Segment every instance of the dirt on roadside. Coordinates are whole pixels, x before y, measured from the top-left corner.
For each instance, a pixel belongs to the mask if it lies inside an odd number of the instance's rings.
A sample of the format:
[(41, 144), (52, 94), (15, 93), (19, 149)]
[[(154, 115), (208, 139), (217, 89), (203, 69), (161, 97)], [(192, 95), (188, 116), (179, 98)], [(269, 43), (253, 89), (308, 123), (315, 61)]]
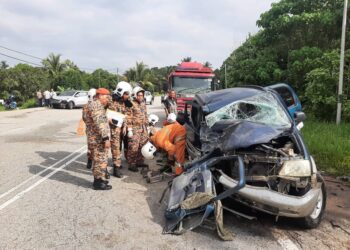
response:
[[(331, 176), (323, 176), (325, 180), (327, 192), (327, 203), (326, 208), (325, 219), (329, 221), (333, 226), (336, 226), (338, 222), (345, 220), (350, 221), (350, 183), (343, 181), (337, 179)], [(344, 229), (347, 230), (350, 237), (350, 228)]]

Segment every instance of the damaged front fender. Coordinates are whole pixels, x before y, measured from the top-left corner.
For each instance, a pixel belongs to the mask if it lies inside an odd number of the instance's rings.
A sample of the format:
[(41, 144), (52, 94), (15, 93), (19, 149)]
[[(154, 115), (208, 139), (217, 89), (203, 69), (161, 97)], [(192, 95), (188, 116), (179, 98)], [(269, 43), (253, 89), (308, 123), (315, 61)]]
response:
[[(192, 230), (202, 224), (205, 219), (213, 213), (214, 209), (214, 203), (234, 194), (244, 187), (245, 181), (244, 163), (240, 156), (220, 156), (211, 158), (204, 157), (187, 166), (186, 171), (182, 174), (174, 179), (170, 191), (168, 204), (165, 214), (166, 220), (166, 224), (164, 228), (164, 233), (168, 233), (181, 234), (188, 230)], [(212, 173), (210, 169), (213, 166), (225, 160), (235, 160), (238, 162), (239, 180), (236, 185), (216, 196)]]

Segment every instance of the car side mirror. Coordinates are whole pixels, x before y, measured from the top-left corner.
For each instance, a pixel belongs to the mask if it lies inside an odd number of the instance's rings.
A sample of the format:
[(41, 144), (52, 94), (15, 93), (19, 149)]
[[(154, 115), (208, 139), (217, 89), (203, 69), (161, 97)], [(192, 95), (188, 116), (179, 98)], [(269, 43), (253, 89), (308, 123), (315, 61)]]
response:
[(297, 123), (298, 123), (302, 122), (306, 120), (306, 116), (304, 112), (295, 112), (294, 114), (294, 118), (296, 122)]

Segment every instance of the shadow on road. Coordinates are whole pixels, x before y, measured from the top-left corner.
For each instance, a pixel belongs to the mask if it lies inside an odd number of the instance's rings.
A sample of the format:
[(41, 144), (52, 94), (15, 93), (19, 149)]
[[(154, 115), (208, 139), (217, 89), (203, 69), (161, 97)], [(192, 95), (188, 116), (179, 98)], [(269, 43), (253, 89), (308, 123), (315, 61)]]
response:
[[(85, 164), (82, 163), (86, 162), (86, 155), (82, 155), (62, 169), (53, 175), (49, 177), (49, 179), (71, 184), (75, 185), (80, 187), (91, 188), (92, 182), (80, 177), (75, 175), (74, 173), (78, 173), (83, 174), (90, 175), (92, 180), (91, 170), (87, 169)], [(78, 155), (78, 153), (73, 155), (69, 157), (65, 160), (56, 165), (56, 163), (68, 156), (73, 152), (59, 151), (55, 152), (51, 152), (37, 151), (36, 153), (40, 155), (44, 160), (40, 165), (32, 165), (28, 166), (29, 172), (35, 175), (41, 172), (40, 176), (44, 177), (51, 173), (64, 164), (65, 164), (73, 158)], [(45, 169), (49, 169), (45, 171)]]

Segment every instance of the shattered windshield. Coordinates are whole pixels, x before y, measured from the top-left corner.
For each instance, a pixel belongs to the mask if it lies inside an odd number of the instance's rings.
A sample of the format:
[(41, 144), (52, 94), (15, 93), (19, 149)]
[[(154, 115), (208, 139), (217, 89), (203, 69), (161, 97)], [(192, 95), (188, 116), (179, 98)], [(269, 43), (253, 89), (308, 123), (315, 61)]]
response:
[(233, 120), (231, 121), (241, 120), (265, 124), (267, 125), (281, 127), (291, 127), (290, 121), (287, 115), (283, 109), (275, 98), (271, 93), (264, 93), (251, 97), (233, 102), (206, 116), (205, 120), (206, 120), (208, 127), (212, 127), (216, 122), (223, 120)]

